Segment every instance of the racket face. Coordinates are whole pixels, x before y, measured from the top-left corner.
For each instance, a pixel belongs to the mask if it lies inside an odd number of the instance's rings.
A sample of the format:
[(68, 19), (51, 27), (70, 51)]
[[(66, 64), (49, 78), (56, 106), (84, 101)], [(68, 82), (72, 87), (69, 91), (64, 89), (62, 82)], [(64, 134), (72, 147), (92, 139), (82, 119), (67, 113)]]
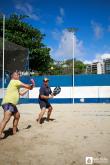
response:
[(61, 92), (61, 88), (59, 87), (55, 87), (53, 91), (54, 94), (56, 95), (60, 93)]

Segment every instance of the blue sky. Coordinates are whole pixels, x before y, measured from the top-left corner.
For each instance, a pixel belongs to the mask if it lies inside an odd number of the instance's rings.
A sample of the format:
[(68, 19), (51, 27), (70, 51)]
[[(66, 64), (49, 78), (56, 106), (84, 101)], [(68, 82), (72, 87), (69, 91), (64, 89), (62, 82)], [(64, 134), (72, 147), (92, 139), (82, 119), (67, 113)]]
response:
[(72, 34), (65, 30), (69, 27), (75, 27), (79, 29), (75, 36), (75, 58), (85, 61), (91, 61), (96, 60), (105, 55), (110, 56), (110, 0), (26, 0), (28, 1), (22, 0), (10, 0), (10, 2), (7, 0), (1, 0), (0, 5), (0, 10), (7, 15), (15, 12), (19, 14), (24, 14), (29, 15), (29, 19), (24, 20), (33, 26), (40, 29), (42, 33), (45, 33), (46, 35), (44, 42), (47, 46), (51, 48), (51, 55), (54, 59), (59, 60), (63, 60), (67, 59), (72, 58)]

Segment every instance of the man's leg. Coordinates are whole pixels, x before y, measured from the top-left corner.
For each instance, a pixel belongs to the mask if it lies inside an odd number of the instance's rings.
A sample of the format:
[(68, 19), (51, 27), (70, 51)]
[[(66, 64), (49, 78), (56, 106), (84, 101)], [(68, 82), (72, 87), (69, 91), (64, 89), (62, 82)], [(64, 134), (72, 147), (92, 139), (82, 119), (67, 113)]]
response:
[(37, 120), (40, 124), (42, 123), (42, 119), (46, 111), (46, 102), (42, 101), (43, 102), (39, 102), (40, 107), (41, 111)]
[(21, 113), (17, 112), (14, 114), (13, 127), (13, 134), (16, 134), (18, 123), (20, 118), (20, 114)]
[(52, 113), (52, 109), (53, 109), (51, 105), (50, 105), (48, 109), (47, 117), (47, 121), (51, 120), (50, 119), (51, 113)]
[(39, 118), (37, 120), (41, 125), (41, 121), (46, 111), (46, 108), (44, 106), (41, 110), (40, 115), (39, 113)]
[(0, 125), (0, 135), (2, 138), (2, 134), (4, 130), (6, 125), (10, 119), (12, 115), (12, 112), (8, 111), (4, 111), (4, 117)]

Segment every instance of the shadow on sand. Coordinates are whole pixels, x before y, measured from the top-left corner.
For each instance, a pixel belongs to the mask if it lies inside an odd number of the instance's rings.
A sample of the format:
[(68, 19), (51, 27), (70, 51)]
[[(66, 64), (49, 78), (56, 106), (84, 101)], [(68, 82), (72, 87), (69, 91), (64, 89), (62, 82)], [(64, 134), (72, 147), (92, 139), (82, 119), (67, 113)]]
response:
[(48, 121), (46, 117), (43, 117), (40, 122), (40, 124), (43, 124), (46, 120), (46, 122), (53, 121), (56, 119), (50, 118)]
[[(12, 136), (13, 134), (13, 129), (12, 128), (8, 128), (8, 129), (4, 131), (5, 137), (2, 139), (6, 139), (8, 136)], [(22, 129), (29, 129), (33, 126), (29, 125), (25, 128)], [(19, 132), (19, 129), (17, 127), (17, 132)]]
[(4, 139), (8, 137), (8, 136), (12, 136), (13, 134), (13, 129), (11, 128), (8, 129), (4, 131), (5, 136)]

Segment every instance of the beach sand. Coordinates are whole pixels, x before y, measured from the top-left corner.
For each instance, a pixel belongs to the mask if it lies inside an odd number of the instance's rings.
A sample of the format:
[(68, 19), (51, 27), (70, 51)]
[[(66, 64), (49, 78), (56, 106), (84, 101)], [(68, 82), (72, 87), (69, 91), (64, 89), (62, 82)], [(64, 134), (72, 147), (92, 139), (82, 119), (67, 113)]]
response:
[[(40, 113), (39, 104), (28, 104), (26, 105), (18, 105), (19, 110), (21, 114), (19, 125), (19, 131), (16, 135), (12, 136), (11, 135), (12, 122), (13, 118), (9, 122), (5, 130), (6, 138), (0, 141), (0, 165), (86, 165), (85, 158), (88, 157), (94, 157), (94, 165), (110, 165), (110, 104), (74, 104), (76, 105), (68, 104), (53, 104), (54, 110), (51, 117), (53, 120), (49, 122), (46, 121), (41, 125), (36, 122), (36, 117)], [(0, 106), (0, 122), (3, 116), (3, 111)]]

